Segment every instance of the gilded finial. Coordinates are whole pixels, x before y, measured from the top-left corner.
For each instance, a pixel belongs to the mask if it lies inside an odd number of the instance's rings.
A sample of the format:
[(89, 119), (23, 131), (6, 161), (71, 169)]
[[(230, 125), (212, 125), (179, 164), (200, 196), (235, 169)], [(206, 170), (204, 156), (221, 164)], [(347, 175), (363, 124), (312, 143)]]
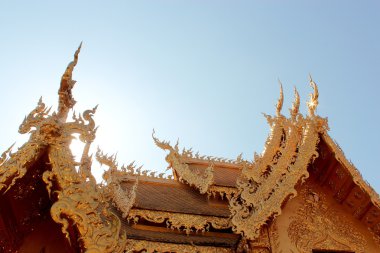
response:
[(278, 118), (281, 114), (281, 112), (283, 104), (284, 97), (283, 95), (283, 91), (282, 84), (280, 80), (278, 80), (280, 87), (280, 96), (278, 100), (278, 103), (276, 105), (276, 114)]
[(313, 89), (315, 91), (311, 94), (310, 95), (310, 99), (308, 103), (307, 104), (309, 111), (309, 116), (315, 116), (315, 111), (318, 105), (318, 100), (319, 94), (317, 85), (313, 80), (311, 76), (312, 75), (309, 75), (310, 81), (309, 80), (310, 85)]
[(58, 118), (62, 121), (66, 121), (67, 116), (70, 109), (72, 109), (76, 102), (72, 96), (72, 89), (76, 82), (76, 81), (72, 79), (72, 74), (75, 67), (78, 61), (78, 57), (82, 45), (82, 41), (79, 46), (74, 55), (74, 61), (70, 62), (61, 78), (61, 84), (58, 92), (59, 98), (58, 115), (57, 113)]
[(292, 107), (290, 110), (290, 112), (292, 119), (295, 119), (297, 115), (299, 112), (300, 101), (300, 97), (298, 92), (295, 86), (294, 88), (294, 92), (295, 98), (293, 102)]
[[(170, 142), (161, 141), (156, 137), (155, 136), (155, 131), (153, 128), (152, 137), (156, 145), (160, 148), (164, 150), (170, 150), (170, 151), (174, 150), (172, 146), (171, 148)], [(178, 143), (177, 146), (178, 148)]]

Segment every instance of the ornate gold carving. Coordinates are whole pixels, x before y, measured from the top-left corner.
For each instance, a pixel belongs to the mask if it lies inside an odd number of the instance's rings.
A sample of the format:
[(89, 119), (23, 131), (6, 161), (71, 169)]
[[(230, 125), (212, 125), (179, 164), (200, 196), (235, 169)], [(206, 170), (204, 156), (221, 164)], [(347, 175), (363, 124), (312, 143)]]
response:
[[(237, 233), (240, 233), (251, 240), (256, 239), (260, 234), (261, 227), (266, 224), (269, 219), (278, 216), (281, 212), (281, 206), (288, 197), (293, 197), (298, 194), (294, 188), (299, 181), (303, 182), (309, 175), (307, 171), (307, 165), (318, 156), (317, 147), (319, 140), (319, 134), (324, 132), (328, 128), (326, 120), (316, 116), (313, 113), (305, 119), (301, 115), (297, 115), (299, 102), (298, 94), (295, 90), (295, 100), (291, 113), (292, 119), (285, 119), (278, 111), (277, 116), (273, 120), (270, 116), (266, 116), (272, 127), (272, 133), (268, 140), (262, 157), (257, 157), (252, 165), (247, 165), (247, 163), (242, 163), (243, 172), (237, 183), (239, 190), (239, 195), (231, 199), (230, 206), (232, 217), (233, 230)], [(316, 94), (312, 95), (314, 103), (317, 103), (317, 90), (315, 84), (314, 88)]]
[[(109, 200), (96, 183), (91, 173), (91, 158), (88, 154), (89, 148), (95, 137), (96, 129), (92, 117), (96, 109), (88, 110), (78, 117), (74, 114), (72, 122), (66, 122), (68, 112), (75, 103), (70, 92), (75, 82), (72, 78), (72, 72), (77, 62), (80, 46), (75, 54), (73, 62), (69, 64), (62, 78), (59, 94), (59, 110), (50, 115), (41, 98), (37, 106), (24, 120), (18, 129), (20, 133), (31, 133), (29, 141), (20, 148), (16, 153), (2, 156), (0, 168), (0, 189), (10, 189), (17, 179), (23, 177), (31, 164), (35, 162), (43, 151), (47, 151), (52, 170), (46, 170), (41, 177), (47, 185), (46, 187), (53, 202), (50, 212), (53, 220), (62, 225), (62, 231), (70, 241), (68, 229), (70, 225), (78, 232), (80, 245), (85, 252), (124, 252), (127, 234), (121, 231), (121, 220), (111, 210), (107, 204)], [(74, 134), (79, 134), (80, 141), (85, 142), (85, 146), (80, 164), (74, 162), (69, 146)], [(75, 168), (79, 165), (79, 173)]]
[(79, 55), (82, 44), (81, 42), (80, 44), (74, 55), (74, 61), (70, 62), (62, 76), (61, 81), (60, 88), (58, 92), (59, 98), (59, 103), (57, 117), (63, 122), (66, 120), (69, 110), (72, 109), (76, 102), (73, 97), (72, 94), (72, 89), (75, 85), (76, 81), (72, 79), (72, 74), (75, 67), (78, 61), (78, 55)]
[(193, 231), (198, 233), (198, 231), (203, 232), (208, 231), (211, 226), (216, 229), (226, 229), (231, 227), (230, 223), (228, 218), (224, 218), (213, 216), (196, 215), (190, 214), (176, 213), (157, 211), (137, 209), (132, 209), (129, 213), (127, 220), (136, 223), (142, 218), (150, 222), (159, 223), (166, 222), (167, 227), (173, 229), (183, 230), (188, 234)]
[(209, 198), (211, 196), (216, 197), (218, 194), (222, 199), (226, 198), (229, 202), (230, 201), (232, 197), (236, 195), (238, 191), (237, 189), (232, 187), (228, 187), (218, 186), (213, 185), (209, 187), (208, 191), (207, 192)]
[(137, 167), (134, 163), (136, 163), (134, 161), (127, 165), (128, 166), (122, 165), (121, 168), (121, 172), (119, 176), (121, 177), (125, 177), (130, 178), (130, 177), (135, 178), (156, 179), (163, 179), (172, 180), (174, 176), (170, 175), (166, 175), (165, 173), (161, 173), (157, 174), (155, 174), (159, 172), (155, 171), (147, 170), (142, 170), (142, 166)]
[(187, 183), (192, 186), (195, 186), (202, 194), (206, 193), (208, 189), (213, 182), (214, 175), (213, 172), (213, 163), (202, 172), (195, 170), (190, 169), (188, 165), (183, 161), (183, 157), (187, 155), (186, 151), (182, 152), (182, 156), (180, 153), (179, 155), (178, 142), (173, 148), (169, 142), (161, 141), (154, 136), (154, 130), (152, 136), (154, 141), (157, 146), (164, 150), (168, 150), (169, 152), (165, 159), (169, 163), (169, 167), (173, 168), (177, 174), (179, 181), (183, 181)]
[(12, 155), (11, 152), (12, 149), (15, 143), (11, 145), (7, 150), (3, 152), (0, 158), (0, 166), (7, 160), (8, 160), (11, 155)]
[(154, 253), (152, 252), (159, 253), (169, 252), (194, 253), (194, 252), (201, 253), (230, 253), (234, 252), (232, 249), (219, 247), (197, 246), (195, 245), (167, 243), (149, 241), (143, 240), (139, 240), (127, 239), (127, 252), (139, 252)]
[(125, 234), (120, 231), (121, 227), (121, 222), (117, 216), (107, 209), (107, 205), (103, 204), (99, 189), (90, 181), (81, 181), (79, 174), (76, 174), (74, 164), (72, 161), (71, 152), (67, 149), (63, 149), (61, 145), (60, 147), (52, 147), (49, 155), (49, 159), (52, 165), (52, 171), (55, 175), (55, 179), (62, 188), (61, 190), (55, 191), (58, 199), (51, 207), (51, 215), (54, 221), (63, 225), (62, 230), (68, 237), (67, 229), (70, 223), (75, 226), (81, 236), (80, 239), (83, 243), (83, 247), (89, 252), (120, 252), (124, 247), (126, 238)]
[(54, 119), (49, 118), (48, 116), (50, 109), (47, 109), (41, 98), (40, 98), (36, 108), (27, 116), (24, 119), (19, 128), (19, 133), (24, 134), (30, 132), (31, 134), (29, 142), (25, 143), (16, 153), (12, 154), (10, 152), (11, 148), (2, 154), (2, 162), (0, 166), (0, 191), (3, 189), (9, 190), (15, 183), (18, 179), (23, 177), (27, 171), (27, 167), (36, 161), (41, 153), (47, 146), (49, 140), (54, 137), (54, 130), (49, 130), (51, 125), (54, 124)]
[(279, 79), (280, 91), (280, 96), (277, 104), (276, 105), (276, 116), (279, 117), (280, 117), (282, 108), (283, 106), (284, 97), (283, 94), (283, 89), (281, 81)]
[(125, 178), (119, 176), (121, 172), (117, 170), (116, 156), (110, 156), (104, 155), (102, 151), (98, 148), (96, 155), (96, 158), (99, 163), (109, 166), (109, 169), (104, 172), (103, 177), (107, 185), (103, 187), (104, 193), (107, 196), (112, 200), (115, 207), (119, 209), (122, 213), (122, 217), (125, 218), (128, 216), (130, 210), (135, 202), (137, 185), (138, 185), (138, 178), (136, 181), (129, 193), (121, 188), (120, 182), (125, 181)]
[(309, 115), (312, 117), (316, 116), (315, 115), (315, 112), (319, 102), (318, 101), (319, 94), (317, 85), (316, 84), (313, 80), (311, 76), (311, 75), (309, 76), (310, 80), (310, 86), (313, 88), (314, 92), (315, 93), (310, 94), (310, 99), (308, 103), (307, 103)]
[(291, 222), (288, 228), (288, 236), (300, 252), (310, 252), (314, 249), (331, 250), (339, 250), (354, 251), (360, 253), (368, 252), (366, 249), (366, 241), (363, 235), (353, 229), (356, 226), (350, 220), (350, 218), (338, 213), (332, 208), (329, 207), (325, 199), (325, 195), (319, 195), (311, 189), (303, 189), (300, 194), (303, 199), (302, 206), (299, 207), (296, 214), (290, 218)]
[(10, 152), (11, 148), (10, 148), (2, 154), (2, 160), (0, 164), (0, 192), (4, 190), (7, 191), (13, 186), (18, 179), (22, 178), (25, 174), (28, 166), (36, 161), (41, 153), (42, 147), (44, 145), (39, 145), (35, 143), (29, 142), (20, 147), (18, 151), (12, 154)]
[(292, 104), (292, 108), (290, 110), (291, 119), (294, 121), (296, 120), (296, 118), (299, 114), (300, 98), (299, 94), (296, 88), (294, 88), (294, 92), (295, 98), (294, 102)]

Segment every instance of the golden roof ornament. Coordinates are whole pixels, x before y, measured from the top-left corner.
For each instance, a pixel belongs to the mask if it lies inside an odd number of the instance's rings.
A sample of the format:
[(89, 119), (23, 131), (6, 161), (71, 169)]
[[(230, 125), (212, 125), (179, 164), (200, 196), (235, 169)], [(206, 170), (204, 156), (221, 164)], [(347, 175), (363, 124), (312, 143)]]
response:
[(276, 105), (276, 116), (279, 117), (280, 117), (284, 99), (283, 90), (282, 84), (280, 80), (278, 80), (280, 87), (280, 96)]
[[(95, 138), (96, 128), (93, 118), (96, 107), (91, 110), (87, 110), (81, 115), (73, 115), (72, 121), (67, 121), (68, 113), (76, 103), (71, 94), (75, 82), (72, 78), (72, 72), (77, 63), (80, 50), (82, 43), (74, 54), (74, 59), (67, 67), (62, 77), (59, 92), (59, 104), (57, 112), (49, 113), (50, 111), (40, 99), (37, 106), (24, 120), (18, 129), (21, 134), (30, 133), (30, 139), (10, 157), (10, 150), (0, 157), (0, 193), (9, 190), (17, 181), (25, 175), (30, 168), (30, 164), (35, 163), (45, 152), (48, 156), (50, 169), (46, 169), (42, 174), (42, 180), (46, 183), (46, 188), (52, 201), (50, 211), (51, 219), (61, 225), (62, 232), (70, 242), (71, 234), (68, 224), (74, 226), (79, 236), (78, 243), (82, 245), (86, 252), (124, 252), (126, 244), (126, 233), (121, 228), (123, 223), (108, 204), (117, 202), (118, 207), (122, 210), (124, 217), (134, 202), (134, 190), (126, 198), (120, 198), (125, 192), (121, 189), (114, 185), (108, 187), (100, 188), (91, 172), (92, 157), (88, 155), (91, 144)], [(70, 146), (74, 134), (78, 134), (80, 139), (85, 145), (80, 163), (74, 161)], [(104, 194), (107, 189), (109, 194)]]
[(283, 105), (284, 98), (282, 84), (280, 80), (278, 80), (280, 87), (280, 93), (276, 106), (276, 115), (277, 116), (273, 117), (264, 113), (263, 114), (270, 126), (276, 125), (275, 122), (283, 121), (285, 119), (281, 112)]
[(315, 93), (310, 94), (310, 99), (308, 103), (307, 101), (308, 110), (310, 118), (315, 116), (315, 112), (319, 102), (318, 101), (319, 94), (317, 85), (313, 80), (310, 74), (309, 76), (310, 80), (309, 82), (311, 87), (313, 88), (314, 92)]
[(181, 155), (179, 152), (178, 141), (174, 147), (170, 146), (170, 142), (161, 141), (155, 136), (155, 132), (153, 129), (152, 137), (156, 145), (160, 148), (169, 151), (165, 159), (168, 163), (168, 169), (171, 168), (175, 171), (175, 175), (177, 176), (179, 181), (185, 182), (191, 186), (193, 186), (199, 190), (201, 194), (206, 193), (213, 182), (214, 176), (213, 172), (214, 164), (211, 159), (209, 165), (203, 172), (192, 170), (189, 166), (184, 160), (184, 158), (192, 155), (192, 150), (183, 150)]
[(300, 101), (300, 97), (298, 92), (295, 86), (294, 88), (294, 92), (295, 98), (292, 104), (292, 109), (291, 107), (290, 112), (292, 120), (295, 120), (299, 112)]
[(75, 85), (76, 81), (72, 79), (72, 74), (75, 67), (78, 61), (78, 57), (82, 45), (82, 41), (79, 46), (74, 55), (74, 61), (70, 62), (61, 78), (60, 88), (58, 92), (59, 98), (58, 114), (57, 115), (59, 119), (63, 122), (65, 122), (66, 121), (69, 110), (72, 109), (76, 102), (73, 97), (72, 94), (72, 89)]

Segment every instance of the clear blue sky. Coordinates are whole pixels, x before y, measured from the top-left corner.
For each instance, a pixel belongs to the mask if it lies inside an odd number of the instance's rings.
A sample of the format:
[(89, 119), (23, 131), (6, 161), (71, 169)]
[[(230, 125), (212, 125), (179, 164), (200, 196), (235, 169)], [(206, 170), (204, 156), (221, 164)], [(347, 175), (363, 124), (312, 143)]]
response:
[[(273, 114), (278, 95), (278, 78), (283, 82), (285, 96), (284, 115), (293, 100), (293, 87), (297, 86), (301, 96), (302, 109), (305, 114), (308, 95), (311, 91), (308, 85), (308, 73), (312, 74), (320, 89), (320, 104), (318, 114), (329, 118), (330, 134), (340, 145), (351, 160), (375, 189), (380, 192), (379, 76), (380, 72), (380, 2), (374, 1), (107, 1), (65, 1), (59, 4), (54, 1), (1, 1), (0, 6), (0, 74), (2, 119), (0, 147), (3, 151), (16, 140), (19, 146), (23, 140), (16, 131), (23, 118), (33, 109), (41, 95), (47, 105), (57, 106), (57, 92), (61, 76), (80, 41), (84, 43), (74, 77), (78, 82), (73, 92), (77, 103), (76, 111), (81, 111), (100, 104), (95, 119), (100, 126), (96, 143), (107, 153), (118, 152), (119, 164), (135, 161), (147, 169), (162, 170), (166, 168), (165, 153), (156, 147), (150, 137), (154, 127), (158, 137), (175, 142), (179, 137), (181, 146), (192, 147), (202, 154), (234, 158), (242, 152), (247, 159), (251, 159), (254, 151), (262, 152), (269, 128), (261, 112)], [(99, 165), (94, 164), (94, 172), (100, 175)]]

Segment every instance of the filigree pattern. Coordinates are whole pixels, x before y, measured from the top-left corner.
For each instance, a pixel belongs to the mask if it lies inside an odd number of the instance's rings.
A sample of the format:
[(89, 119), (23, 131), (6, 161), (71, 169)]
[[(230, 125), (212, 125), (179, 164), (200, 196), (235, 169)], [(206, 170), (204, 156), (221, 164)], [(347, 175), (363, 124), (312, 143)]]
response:
[(135, 252), (158, 253), (170, 252), (193, 253), (195, 252), (200, 253), (232, 253), (233, 251), (232, 249), (219, 247), (195, 246), (197, 245), (180, 244), (156, 242), (143, 240), (139, 240), (127, 239), (127, 252)]
[(213, 182), (214, 175), (213, 172), (213, 163), (203, 171), (202, 172), (195, 170), (191, 170), (187, 164), (183, 160), (183, 155), (179, 155), (178, 142), (173, 148), (169, 142), (161, 141), (155, 137), (153, 132), (152, 136), (156, 145), (164, 150), (168, 150), (169, 152), (165, 159), (169, 163), (169, 167), (173, 168), (176, 173), (177, 173), (179, 181), (183, 181), (187, 183), (192, 186), (195, 186), (202, 194), (206, 193), (208, 189)]
[[(237, 183), (238, 185), (251, 184), (249, 181), (258, 181), (262, 173), (264, 173), (268, 170), (275, 164), (277, 160), (282, 154), (280, 150), (284, 147), (285, 141), (285, 137), (284, 126), (286, 119), (279, 110), (282, 108), (283, 98), (282, 86), (281, 85), (280, 97), (276, 107), (278, 108), (276, 112), (277, 116), (273, 118), (271, 116), (264, 114), (266, 118), (268, 123), (271, 127), (271, 132), (267, 139), (264, 150), (261, 156), (255, 154), (254, 160), (253, 164), (247, 161), (241, 161), (240, 165), (242, 168), (242, 172), (241, 179)], [(244, 190), (248, 188), (243, 187), (239, 187)]]
[(311, 76), (311, 75), (309, 76), (310, 80), (310, 86), (313, 88), (314, 92), (310, 94), (310, 99), (308, 103), (307, 103), (309, 115), (312, 117), (315, 116), (315, 112), (319, 102), (318, 103), (319, 93), (318, 88), (316, 84), (313, 80)]
[[(126, 244), (126, 234), (121, 229), (121, 220), (112, 211), (107, 204), (109, 200), (102, 193), (91, 173), (91, 158), (88, 153), (91, 144), (95, 137), (96, 130), (95, 123), (92, 117), (96, 109), (88, 110), (78, 117), (74, 114), (72, 123), (66, 121), (68, 112), (76, 102), (72, 97), (71, 90), (75, 82), (71, 79), (73, 70), (78, 60), (80, 46), (74, 56), (74, 60), (67, 68), (62, 78), (59, 94), (59, 111), (51, 114), (40, 98), (37, 106), (24, 120), (18, 129), (20, 133), (31, 133), (29, 141), (20, 148), (16, 153), (2, 156), (0, 168), (0, 190), (9, 189), (13, 186), (16, 180), (23, 177), (31, 165), (40, 157), (43, 152), (48, 152), (48, 158), (52, 169), (44, 171), (42, 177), (50, 197), (53, 201), (50, 211), (51, 216), (54, 221), (62, 225), (62, 231), (70, 241), (69, 226), (77, 231), (79, 236), (78, 240), (83, 251), (90, 252), (123, 252)], [(76, 169), (77, 164), (74, 160), (69, 147), (74, 134), (78, 134), (81, 141), (85, 143), (85, 145), (78, 173)]]
[[(263, 156), (256, 160), (252, 166), (247, 166), (242, 162), (243, 172), (238, 184), (239, 190), (239, 195), (231, 199), (230, 206), (232, 217), (233, 230), (237, 233), (240, 233), (249, 239), (253, 240), (257, 238), (260, 234), (261, 227), (271, 218), (278, 216), (281, 212), (281, 205), (289, 197), (295, 197), (297, 193), (294, 187), (299, 181), (303, 182), (309, 175), (307, 171), (307, 165), (318, 156), (317, 147), (319, 140), (319, 134), (327, 130), (327, 121), (314, 115), (310, 115), (304, 120), (301, 115), (297, 115), (299, 102), (298, 94), (295, 90), (296, 97), (291, 115), (291, 119), (285, 119), (277, 112), (278, 116), (272, 120), (269, 116), (269, 123), (273, 122), (272, 127), (272, 134), (265, 147), (271, 147), (265, 149)], [(280, 121), (281, 127), (276, 126)]]
[(189, 234), (193, 231), (196, 232), (204, 232), (209, 230), (210, 226), (216, 229), (226, 229), (230, 227), (229, 219), (213, 216), (209, 216), (188, 214), (176, 213), (157, 211), (137, 209), (132, 209), (129, 213), (127, 220), (136, 223), (142, 218), (148, 221), (156, 223), (161, 223), (166, 222), (167, 227), (173, 229), (182, 230)]
[(121, 168), (121, 172), (123, 172), (119, 175), (122, 177), (124, 176), (135, 177), (133, 178), (140, 177), (144, 177), (156, 179), (165, 179), (172, 180), (174, 176), (170, 175), (165, 174), (167, 173), (163, 173), (155, 174), (158, 173), (157, 171), (145, 170), (142, 169), (142, 166), (137, 167), (134, 163), (135, 163), (133, 160), (133, 162), (127, 165), (128, 166), (122, 165)]
[(213, 185), (211, 186), (210, 186), (207, 192), (208, 196), (209, 197), (214, 196), (212, 197), (220, 196), (222, 200), (223, 199), (227, 199), (229, 202), (234, 195), (235, 197), (238, 191), (237, 189), (232, 187), (228, 187), (218, 186)]
[(231, 159), (220, 157), (210, 156), (204, 155), (200, 155), (199, 152), (194, 153), (192, 149), (193, 148), (187, 149), (183, 148), (182, 153), (180, 154), (182, 159), (187, 160), (198, 160), (210, 163), (217, 163), (233, 165), (238, 165), (241, 160), (241, 155), (239, 155), (237, 159)]
[[(3, 153), (2, 159), (4, 159), (0, 165), (0, 192), (7, 191), (15, 184), (17, 180), (23, 177), (27, 171), (28, 166), (34, 163), (40, 156), (45, 146), (43, 144), (41, 145), (32, 142), (28, 142), (21, 147), (16, 153), (10, 155), (10, 149)], [(8, 154), (8, 158), (7, 159), (6, 154)]]
[(319, 195), (311, 189), (303, 189), (300, 195), (302, 196), (304, 204), (298, 208), (296, 215), (291, 217), (291, 223), (290, 223), (287, 231), (290, 238), (300, 252), (310, 252), (314, 249), (331, 250), (337, 250), (354, 251), (360, 253), (368, 252), (366, 249), (366, 241), (363, 235), (353, 229), (355, 226), (348, 217), (343, 216), (328, 206), (325, 199), (325, 195)]
[(80, 44), (74, 55), (74, 60), (68, 64), (67, 68), (62, 76), (61, 81), (60, 88), (58, 92), (59, 98), (58, 112), (57, 115), (59, 119), (63, 122), (66, 121), (67, 116), (70, 109), (72, 109), (76, 102), (73, 97), (72, 94), (72, 90), (76, 82), (76, 81), (72, 79), (72, 74), (74, 69), (77, 64), (80, 51), (82, 44), (81, 42)]
[(109, 156), (105, 155), (101, 152), (99, 148), (96, 154), (96, 158), (99, 163), (109, 166), (109, 169), (105, 171), (103, 175), (103, 179), (105, 180), (106, 184), (103, 188), (104, 194), (110, 198), (113, 202), (114, 206), (119, 209), (122, 213), (122, 217), (124, 218), (128, 216), (130, 210), (135, 202), (137, 185), (138, 185), (138, 178), (135, 182), (131, 190), (128, 192), (122, 189), (120, 183), (127, 180), (124, 178), (119, 176), (119, 172), (121, 172), (117, 170), (116, 156)]

